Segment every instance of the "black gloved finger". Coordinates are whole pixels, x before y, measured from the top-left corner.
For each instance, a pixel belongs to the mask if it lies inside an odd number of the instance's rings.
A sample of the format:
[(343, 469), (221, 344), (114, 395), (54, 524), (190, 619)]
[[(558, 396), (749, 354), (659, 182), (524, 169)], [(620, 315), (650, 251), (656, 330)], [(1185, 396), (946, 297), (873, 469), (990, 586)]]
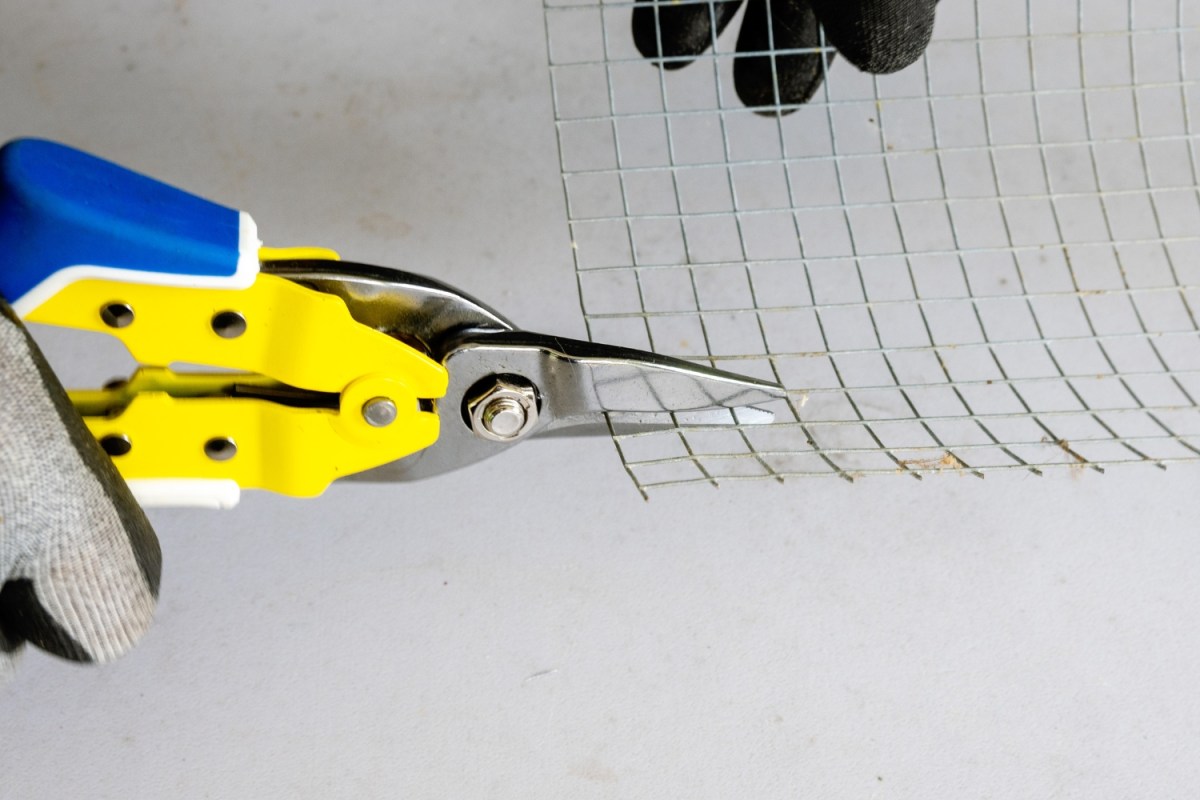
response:
[(925, 50), (932, 36), (937, 0), (810, 0), (825, 30), (827, 39), (849, 61), (863, 71), (876, 74), (895, 72), (915, 62)]
[[(823, 80), (824, 66), (821, 54), (815, 51), (820, 42), (818, 18), (807, 0), (771, 0), (769, 20), (766, 0), (749, 0), (739, 35), (734, 66), (734, 81), (738, 96), (748, 108), (770, 107), (758, 113), (774, 113), (777, 106), (794, 106), (806, 102), (813, 96)], [(747, 55), (743, 54), (793, 50), (812, 49), (807, 53), (778, 53), (774, 55)], [(780, 113), (791, 113), (796, 108), (781, 108)], [(775, 92), (777, 78), (778, 99)]]
[(641, 54), (665, 69), (678, 69), (685, 66), (711, 46), (714, 40), (726, 27), (743, 0), (717, 0), (711, 3), (677, 2), (660, 2), (656, 0), (638, 0), (632, 15), (632, 32), (635, 45)]

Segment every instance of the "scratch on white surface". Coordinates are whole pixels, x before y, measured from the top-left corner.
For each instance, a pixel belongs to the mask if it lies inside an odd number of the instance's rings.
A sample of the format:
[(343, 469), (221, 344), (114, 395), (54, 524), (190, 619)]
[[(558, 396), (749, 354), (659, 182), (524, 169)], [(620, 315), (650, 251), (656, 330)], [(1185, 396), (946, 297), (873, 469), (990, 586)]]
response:
[(522, 685), (536, 679), (543, 678), (555, 674), (559, 671), (557, 668), (552, 668), (533, 673), (529, 675), (522, 681)]

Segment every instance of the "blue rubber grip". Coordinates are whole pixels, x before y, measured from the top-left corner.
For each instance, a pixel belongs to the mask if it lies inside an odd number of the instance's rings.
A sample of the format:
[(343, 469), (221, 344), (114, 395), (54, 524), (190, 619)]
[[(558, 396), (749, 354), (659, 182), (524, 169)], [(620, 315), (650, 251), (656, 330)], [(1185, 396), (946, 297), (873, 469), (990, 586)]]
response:
[(34, 139), (19, 139), (0, 148), (0, 295), (13, 304), (60, 269), (85, 265), (167, 275), (167, 282), (186, 283), (189, 278), (199, 278), (204, 283), (236, 275), (239, 259), (239, 213), (91, 155), (57, 143)]

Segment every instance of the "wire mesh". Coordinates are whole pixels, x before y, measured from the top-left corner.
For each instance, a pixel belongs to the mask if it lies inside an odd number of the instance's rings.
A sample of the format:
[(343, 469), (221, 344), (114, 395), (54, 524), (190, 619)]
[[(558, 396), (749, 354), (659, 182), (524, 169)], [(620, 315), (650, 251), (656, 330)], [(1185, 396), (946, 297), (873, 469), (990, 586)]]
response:
[(545, 0), (547, 42), (563, 179), (582, 307), (591, 338), (648, 349), (779, 382), (789, 391), (772, 424), (625, 433), (614, 419), (614, 438), (627, 469), (640, 488), (731, 479), (963, 472), (1068, 467), (1101, 470), (1121, 462), (1166, 465), (1200, 458), (1200, 332), (1200, 205), (1195, 120), (1200, 104), (1198, 6), (1179, 0), (1079, 0), (1049, 3), (948, 0), (940, 4), (934, 39), (922, 61), (894, 75), (870, 76), (835, 58), (816, 97), (786, 115), (742, 108), (732, 87), (737, 18), (697, 61), (680, 70), (661, 71), (637, 53), (629, 33), (633, 2)]

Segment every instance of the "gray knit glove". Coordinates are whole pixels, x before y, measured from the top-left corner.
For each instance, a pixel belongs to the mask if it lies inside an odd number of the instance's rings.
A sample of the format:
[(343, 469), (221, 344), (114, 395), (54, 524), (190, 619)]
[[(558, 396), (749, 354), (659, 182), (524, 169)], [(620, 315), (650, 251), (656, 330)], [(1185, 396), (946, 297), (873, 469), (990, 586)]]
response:
[(18, 651), (26, 640), (57, 655), (80, 661), (108, 661), (127, 651), (148, 627), (156, 601), (161, 568), (161, 551), (149, 523), (110, 461), (90, 435), (37, 348), (7, 305), (0, 299), (0, 683), (11, 675)]

